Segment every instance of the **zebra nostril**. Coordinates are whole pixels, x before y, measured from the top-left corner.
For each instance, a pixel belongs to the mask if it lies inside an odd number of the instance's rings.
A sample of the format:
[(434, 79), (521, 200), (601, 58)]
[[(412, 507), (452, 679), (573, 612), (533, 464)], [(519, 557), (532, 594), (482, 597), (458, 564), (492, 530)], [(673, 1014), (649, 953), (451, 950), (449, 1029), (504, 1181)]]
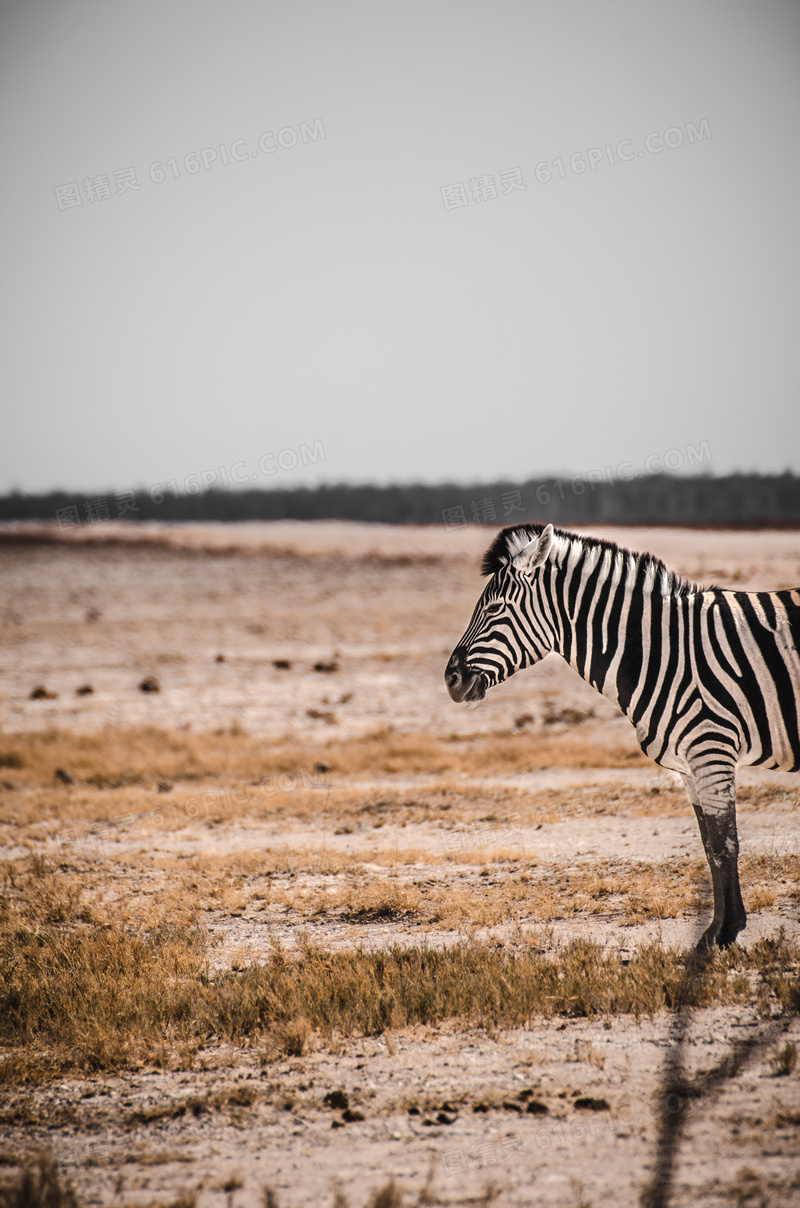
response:
[(445, 672), (445, 681), (448, 687), (458, 689), (464, 680), (465, 672), (465, 664), (461, 648), (456, 648), (449, 659)]

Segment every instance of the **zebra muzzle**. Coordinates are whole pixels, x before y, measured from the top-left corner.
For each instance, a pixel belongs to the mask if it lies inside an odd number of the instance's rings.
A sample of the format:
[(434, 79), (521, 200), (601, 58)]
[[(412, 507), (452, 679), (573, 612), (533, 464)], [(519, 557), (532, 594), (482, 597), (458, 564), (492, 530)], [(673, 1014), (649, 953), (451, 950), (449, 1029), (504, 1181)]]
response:
[(455, 702), (470, 702), (484, 699), (487, 687), (486, 677), (480, 672), (475, 671), (468, 667), (462, 649), (458, 648), (453, 652), (447, 666), (444, 678), (451, 697)]

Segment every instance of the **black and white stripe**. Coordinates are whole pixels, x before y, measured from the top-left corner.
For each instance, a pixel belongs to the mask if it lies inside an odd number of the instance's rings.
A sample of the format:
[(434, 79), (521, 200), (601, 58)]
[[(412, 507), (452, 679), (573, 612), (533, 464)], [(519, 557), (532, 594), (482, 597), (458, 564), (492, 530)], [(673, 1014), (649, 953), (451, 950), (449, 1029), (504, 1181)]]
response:
[(715, 912), (702, 944), (731, 944), (747, 923), (738, 883), (734, 772), (741, 763), (788, 771), (800, 771), (800, 590), (751, 593), (699, 587), (674, 574), (652, 555), (632, 553), (608, 542), (542, 526), (523, 525), (502, 530), (485, 555), (482, 570), (489, 578), (466, 632), (451, 657), (444, 677), (455, 700), (480, 700), (488, 689), (555, 650), (589, 683), (620, 708), (633, 723), (642, 749), (657, 763), (682, 774), (696, 812), (714, 883)]

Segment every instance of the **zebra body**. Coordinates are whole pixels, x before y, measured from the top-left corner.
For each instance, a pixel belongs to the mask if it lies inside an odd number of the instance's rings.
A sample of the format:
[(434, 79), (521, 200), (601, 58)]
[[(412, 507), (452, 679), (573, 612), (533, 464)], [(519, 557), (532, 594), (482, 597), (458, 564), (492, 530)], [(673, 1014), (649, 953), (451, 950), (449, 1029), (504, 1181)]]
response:
[(800, 590), (750, 593), (699, 587), (678, 577), (652, 556), (632, 553), (609, 543), (542, 526), (523, 525), (502, 530), (484, 557), (483, 572), (490, 577), (465, 634), (451, 656), (444, 678), (454, 700), (480, 700), (488, 689), (555, 650), (587, 681), (622, 710), (633, 724), (641, 747), (655, 762), (682, 775), (696, 813), (714, 884), (715, 914), (700, 946), (731, 944), (747, 922), (738, 882), (738, 843), (735, 814), (735, 769), (743, 763), (794, 772), (800, 770)]

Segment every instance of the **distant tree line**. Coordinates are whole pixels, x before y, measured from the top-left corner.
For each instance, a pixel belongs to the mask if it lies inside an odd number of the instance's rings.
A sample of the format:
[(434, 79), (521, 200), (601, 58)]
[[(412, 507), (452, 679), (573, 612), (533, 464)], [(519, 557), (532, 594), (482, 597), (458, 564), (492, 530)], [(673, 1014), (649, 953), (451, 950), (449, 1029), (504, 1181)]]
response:
[(789, 472), (779, 475), (734, 474), (723, 477), (652, 474), (625, 481), (617, 479), (588, 482), (582, 477), (552, 476), (515, 483), (368, 485), (336, 484), (307, 488), (225, 490), (217, 488), (182, 494), (141, 489), (91, 496), (61, 491), (35, 495), (15, 492), (0, 498), (0, 521), (50, 521), (63, 530), (120, 518), (130, 521), (233, 521), (293, 519), (302, 520), (334, 519), (402, 524), (440, 524), (451, 530), (470, 523), (493, 525), (532, 521), (551, 521), (557, 524), (613, 524), (751, 526), (800, 526), (800, 476)]

